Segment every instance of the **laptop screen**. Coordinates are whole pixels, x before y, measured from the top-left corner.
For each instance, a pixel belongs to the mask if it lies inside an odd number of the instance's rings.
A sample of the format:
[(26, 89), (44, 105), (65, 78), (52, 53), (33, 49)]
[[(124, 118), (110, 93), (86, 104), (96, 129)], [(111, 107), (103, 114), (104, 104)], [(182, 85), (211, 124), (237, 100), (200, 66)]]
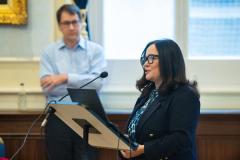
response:
[(103, 120), (106, 122), (108, 122), (108, 120), (106, 114), (99, 98), (97, 93), (95, 89), (75, 89), (69, 88), (67, 89), (71, 99), (73, 102), (77, 102), (81, 104), (86, 105), (88, 109), (89, 109), (95, 113)]

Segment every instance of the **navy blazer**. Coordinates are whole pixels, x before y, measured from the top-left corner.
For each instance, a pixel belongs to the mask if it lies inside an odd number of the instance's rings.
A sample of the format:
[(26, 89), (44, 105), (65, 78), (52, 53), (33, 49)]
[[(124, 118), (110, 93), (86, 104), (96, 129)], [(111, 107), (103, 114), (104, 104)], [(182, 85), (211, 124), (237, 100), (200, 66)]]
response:
[[(136, 128), (136, 141), (140, 144), (144, 144), (144, 154), (132, 159), (137, 160), (196, 160), (196, 144), (195, 140), (196, 130), (198, 120), (200, 112), (200, 104), (199, 97), (189, 85), (185, 85), (176, 89), (171, 93), (166, 96), (160, 96), (154, 100), (154, 102), (149, 106), (147, 108), (143, 114)], [(149, 98), (140, 96), (137, 101), (128, 123), (132, 120), (131, 119), (135, 113), (146, 101)]]

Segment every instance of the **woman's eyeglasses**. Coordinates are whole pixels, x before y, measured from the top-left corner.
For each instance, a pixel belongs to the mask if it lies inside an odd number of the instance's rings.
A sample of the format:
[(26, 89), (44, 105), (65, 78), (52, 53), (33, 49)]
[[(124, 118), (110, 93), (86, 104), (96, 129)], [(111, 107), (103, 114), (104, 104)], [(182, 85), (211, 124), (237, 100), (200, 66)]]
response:
[(146, 57), (147, 56), (142, 56), (140, 60), (142, 67), (144, 65), (147, 60), (148, 64), (152, 64), (154, 60), (154, 59), (158, 59), (159, 56), (157, 55), (150, 54)]

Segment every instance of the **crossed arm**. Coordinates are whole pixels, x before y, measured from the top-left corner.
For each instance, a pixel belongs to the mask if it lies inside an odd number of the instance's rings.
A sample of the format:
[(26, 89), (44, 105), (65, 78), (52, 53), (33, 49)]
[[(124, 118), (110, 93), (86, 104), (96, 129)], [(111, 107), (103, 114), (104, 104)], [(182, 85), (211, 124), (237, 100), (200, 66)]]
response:
[(48, 75), (40, 79), (40, 83), (42, 88), (48, 91), (51, 91), (55, 86), (65, 83), (67, 83), (68, 79), (68, 78), (67, 74), (60, 74), (58, 75)]

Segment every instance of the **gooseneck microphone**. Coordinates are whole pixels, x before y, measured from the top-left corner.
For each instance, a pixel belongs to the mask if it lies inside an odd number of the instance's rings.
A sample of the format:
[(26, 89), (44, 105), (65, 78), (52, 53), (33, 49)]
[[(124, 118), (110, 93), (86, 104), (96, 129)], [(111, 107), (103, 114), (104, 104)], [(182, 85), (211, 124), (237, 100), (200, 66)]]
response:
[[(106, 78), (108, 76), (108, 72), (105, 71), (103, 72), (98, 76), (87, 83), (78, 88), (79, 89), (81, 89), (94, 81), (99, 78)], [(63, 99), (69, 95), (69, 93), (68, 93), (62, 97), (57, 101), (59, 102), (63, 100)]]
[[(79, 89), (81, 89), (94, 81), (99, 78), (106, 78), (108, 76), (108, 72), (105, 71), (103, 72), (98, 76), (85, 84), (78, 88)], [(55, 109), (51, 107), (49, 107), (47, 111), (46, 115), (42, 123), (41, 122), (41, 127), (44, 127), (46, 125), (48, 117), (49, 117), (49, 115), (55, 112)], [(63, 100), (63, 99), (69, 95), (69, 93), (67, 93), (67, 94), (60, 98), (57, 102), (59, 102)], [(48, 105), (47, 106), (48, 108)]]

